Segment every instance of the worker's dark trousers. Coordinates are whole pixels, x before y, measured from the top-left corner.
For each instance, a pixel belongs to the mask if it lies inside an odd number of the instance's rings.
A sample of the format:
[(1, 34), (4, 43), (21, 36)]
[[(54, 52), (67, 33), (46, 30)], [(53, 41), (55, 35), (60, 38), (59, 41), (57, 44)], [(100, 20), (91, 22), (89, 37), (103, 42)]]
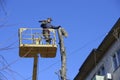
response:
[(50, 43), (51, 42), (50, 35), (50, 31), (48, 30), (43, 30), (43, 35), (46, 41), (46, 42)]

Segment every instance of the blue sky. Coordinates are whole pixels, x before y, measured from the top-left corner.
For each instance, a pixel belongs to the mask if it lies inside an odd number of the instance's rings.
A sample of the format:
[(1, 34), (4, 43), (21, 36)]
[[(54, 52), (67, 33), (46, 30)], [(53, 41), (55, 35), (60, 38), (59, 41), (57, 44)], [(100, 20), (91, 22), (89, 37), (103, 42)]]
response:
[[(5, 65), (11, 65), (6, 69), (1, 70), (2, 73), (10, 80), (31, 80), (33, 63), (33, 58), (20, 58), (19, 56), (19, 52), (18, 29), (22, 27), (33, 28), (39, 28), (40, 26), (41, 25), (37, 22), (40, 20), (46, 19), (46, 18), (50, 17), (53, 19), (52, 24), (57, 26), (60, 25), (68, 32), (68, 38), (64, 39), (66, 49), (67, 57), (67, 77), (69, 80), (73, 80), (73, 79), (76, 75), (78, 72), (80, 67), (93, 48), (97, 48), (101, 42), (115, 23), (120, 16), (120, 1), (118, 0), (8, 0), (4, 0), (3, 4), (0, 8), (0, 48), (3, 48), (8, 46), (13, 47), (13, 49), (5, 50), (0, 50), (0, 55), (2, 55), (7, 62)], [(57, 56), (53, 58), (48, 59), (39, 57), (39, 63), (38, 80), (58, 80), (58, 75), (54, 73), (59, 71), (61, 67), (60, 56), (59, 47), (58, 45)], [(3, 67), (2, 64), (0, 67)]]

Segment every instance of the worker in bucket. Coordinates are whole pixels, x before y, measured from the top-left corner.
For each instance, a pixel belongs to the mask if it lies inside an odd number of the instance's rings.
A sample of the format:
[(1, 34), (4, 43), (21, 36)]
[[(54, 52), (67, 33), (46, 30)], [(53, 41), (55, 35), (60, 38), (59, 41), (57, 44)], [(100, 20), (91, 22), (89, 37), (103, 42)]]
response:
[(50, 33), (49, 29), (59, 29), (60, 26), (56, 27), (52, 25), (51, 24), (52, 19), (51, 18), (47, 18), (47, 20), (38, 21), (41, 23), (41, 27), (43, 28), (43, 32), (42, 32), (44, 37), (46, 41), (46, 42), (50, 44), (52, 39), (50, 37)]
[(41, 22), (41, 27), (43, 28), (43, 32), (42, 33), (46, 41), (46, 42), (50, 44), (51, 42), (50, 33), (49, 29), (54, 27), (51, 25), (52, 18), (51, 20), (51, 18), (47, 18), (47, 20), (38, 21)]

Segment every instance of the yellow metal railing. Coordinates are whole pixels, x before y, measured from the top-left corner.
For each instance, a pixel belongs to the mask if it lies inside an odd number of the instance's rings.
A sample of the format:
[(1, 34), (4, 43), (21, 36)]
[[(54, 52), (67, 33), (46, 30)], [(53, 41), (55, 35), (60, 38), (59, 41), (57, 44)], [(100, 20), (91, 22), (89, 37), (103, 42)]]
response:
[[(41, 28), (20, 28), (19, 31), (19, 44), (43, 44), (41, 45), (47, 44), (44, 37), (45, 33), (44, 35), (42, 31), (44, 30)], [(56, 44), (56, 30), (54, 29), (48, 29), (50, 32), (51, 33), (46, 35), (50, 35), (51, 41), (50, 45), (51, 44)]]

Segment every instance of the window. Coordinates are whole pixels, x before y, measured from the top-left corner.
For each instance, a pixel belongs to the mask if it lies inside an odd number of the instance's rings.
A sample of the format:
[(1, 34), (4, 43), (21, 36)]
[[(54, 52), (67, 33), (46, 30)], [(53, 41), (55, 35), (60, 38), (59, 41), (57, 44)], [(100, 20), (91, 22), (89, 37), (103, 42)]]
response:
[(104, 66), (102, 66), (101, 69), (101, 75), (105, 75), (106, 73)]
[(104, 66), (105, 65), (102, 65), (97, 73), (98, 75), (103, 76), (107, 73), (106, 72)]
[(120, 48), (117, 52), (118, 60), (119, 66), (120, 64)]
[(115, 54), (112, 56), (113, 60), (114, 70), (118, 68), (117, 59), (116, 54)]
[(113, 62), (114, 70), (116, 70), (120, 65), (120, 49), (116, 51), (115, 54), (111, 57), (113, 58)]

